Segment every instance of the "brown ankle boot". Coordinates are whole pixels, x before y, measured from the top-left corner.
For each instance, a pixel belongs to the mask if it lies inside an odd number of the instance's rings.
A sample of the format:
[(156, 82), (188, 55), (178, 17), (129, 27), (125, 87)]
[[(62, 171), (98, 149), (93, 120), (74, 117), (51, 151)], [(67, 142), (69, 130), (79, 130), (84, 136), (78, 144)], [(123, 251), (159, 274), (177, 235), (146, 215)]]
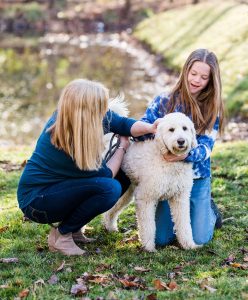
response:
[(59, 252), (65, 255), (71, 256), (72, 255), (85, 255), (86, 251), (83, 250), (78, 247), (74, 242), (72, 237), (72, 233), (63, 234), (63, 235), (56, 229), (54, 227), (54, 231), (52, 228), (51, 232), (51, 236), (50, 234), (48, 240), (50, 242), (49, 247), (50, 251), (55, 252)]
[(81, 230), (78, 231), (74, 233), (72, 233), (73, 240), (76, 242), (88, 243), (93, 242), (97, 239), (91, 238), (89, 238), (85, 236)]
[(54, 249), (55, 243), (57, 239), (57, 232), (58, 232), (56, 228), (52, 227), (48, 236), (48, 243), (49, 249), (51, 252), (55, 252), (56, 250)]

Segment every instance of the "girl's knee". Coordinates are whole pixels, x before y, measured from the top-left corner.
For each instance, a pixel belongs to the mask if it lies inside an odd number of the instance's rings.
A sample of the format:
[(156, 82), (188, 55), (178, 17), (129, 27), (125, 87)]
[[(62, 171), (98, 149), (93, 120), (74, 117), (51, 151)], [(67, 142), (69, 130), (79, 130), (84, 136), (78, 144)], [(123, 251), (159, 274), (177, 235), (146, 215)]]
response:
[(197, 245), (201, 245), (206, 244), (212, 240), (213, 236), (213, 232), (207, 232), (201, 233), (197, 232), (199, 233), (193, 233), (193, 237), (194, 241)]

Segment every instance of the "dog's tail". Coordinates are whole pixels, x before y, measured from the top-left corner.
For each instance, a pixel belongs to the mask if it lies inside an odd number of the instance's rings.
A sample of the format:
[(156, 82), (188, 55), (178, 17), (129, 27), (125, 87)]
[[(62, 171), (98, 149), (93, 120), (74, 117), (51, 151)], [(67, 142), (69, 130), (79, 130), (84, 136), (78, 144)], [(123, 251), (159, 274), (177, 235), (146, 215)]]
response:
[(122, 93), (116, 97), (109, 100), (109, 104), (108, 105), (109, 109), (120, 115), (124, 117), (128, 117), (129, 114), (128, 105), (125, 101), (124, 98), (124, 94)]

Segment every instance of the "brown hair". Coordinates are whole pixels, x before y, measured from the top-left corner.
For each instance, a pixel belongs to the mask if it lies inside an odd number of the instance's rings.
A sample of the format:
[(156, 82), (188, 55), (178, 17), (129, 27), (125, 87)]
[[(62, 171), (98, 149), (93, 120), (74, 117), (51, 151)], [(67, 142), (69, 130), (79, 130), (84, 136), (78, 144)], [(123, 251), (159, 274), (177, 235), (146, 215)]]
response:
[[(222, 85), (221, 84), (220, 71), (218, 61), (216, 55), (206, 49), (197, 49), (190, 54), (185, 63), (182, 70), (178, 81), (171, 94), (168, 109), (168, 113), (174, 111), (177, 105), (181, 105), (186, 114), (191, 115), (197, 131), (199, 133), (203, 133), (207, 130), (212, 130), (217, 117), (219, 117), (219, 124), (220, 132), (223, 132), (224, 110), (224, 105), (221, 94)], [(202, 90), (197, 99), (193, 98), (189, 90), (188, 83), (188, 74), (192, 66), (197, 61), (203, 62), (209, 65), (210, 69), (210, 77), (207, 86)]]
[(102, 120), (107, 110), (109, 97), (108, 89), (107, 89), (100, 83), (83, 79), (76, 79), (68, 84), (63, 90), (58, 103), (57, 118), (55, 122), (48, 130), (51, 131), (51, 141), (56, 147), (66, 152), (75, 162), (79, 169), (84, 170), (92, 170), (99, 169), (102, 163), (103, 141), (103, 131)]

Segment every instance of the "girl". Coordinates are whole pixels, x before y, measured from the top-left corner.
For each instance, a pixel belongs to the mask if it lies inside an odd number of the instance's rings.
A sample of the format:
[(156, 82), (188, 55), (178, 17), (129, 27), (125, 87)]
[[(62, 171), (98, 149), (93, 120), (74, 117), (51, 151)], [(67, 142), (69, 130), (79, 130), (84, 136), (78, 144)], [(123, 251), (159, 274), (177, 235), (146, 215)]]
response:
[[(210, 241), (213, 236), (214, 227), (221, 227), (221, 216), (216, 206), (211, 198), (211, 185), (210, 154), (213, 148), (216, 137), (218, 131), (222, 132), (223, 128), (224, 108), (221, 96), (221, 83), (219, 67), (217, 59), (214, 53), (204, 49), (198, 49), (190, 54), (184, 65), (178, 81), (176, 85), (169, 96), (163, 95), (157, 96), (148, 108), (141, 120), (151, 123), (169, 113), (179, 111), (184, 113), (190, 117), (194, 123), (197, 133), (198, 146), (190, 151), (189, 155), (185, 156), (165, 155), (164, 159), (171, 162), (182, 160), (186, 162), (193, 162), (194, 180), (190, 201), (191, 211), (191, 222), (194, 241), (198, 244), (204, 244)], [(156, 245), (166, 245), (172, 242), (175, 238), (175, 234), (173, 231), (173, 223), (168, 203), (167, 201), (163, 201), (158, 204), (156, 215)]]
[[(80, 229), (96, 216), (110, 209), (116, 202), (121, 194), (121, 185), (114, 177), (124, 179), (123, 173), (118, 173), (123, 156), (129, 144), (127, 136), (138, 136), (149, 133), (155, 133), (156, 125), (121, 117), (108, 109), (109, 94), (107, 89), (100, 83), (81, 79), (77, 79), (69, 83), (63, 90), (59, 101), (57, 110), (47, 123), (39, 138), (35, 149), (24, 170), (20, 180), (17, 193), (19, 205), (24, 214), (33, 221), (44, 224), (49, 223), (60, 222), (58, 228), (52, 228), (48, 238), (48, 243), (50, 251), (58, 251), (66, 255), (82, 255), (86, 253), (76, 245), (75, 241), (85, 241)], [(103, 134), (113, 132), (121, 135), (119, 148), (107, 163), (102, 159), (103, 145)], [(123, 181), (124, 192), (129, 183)]]

